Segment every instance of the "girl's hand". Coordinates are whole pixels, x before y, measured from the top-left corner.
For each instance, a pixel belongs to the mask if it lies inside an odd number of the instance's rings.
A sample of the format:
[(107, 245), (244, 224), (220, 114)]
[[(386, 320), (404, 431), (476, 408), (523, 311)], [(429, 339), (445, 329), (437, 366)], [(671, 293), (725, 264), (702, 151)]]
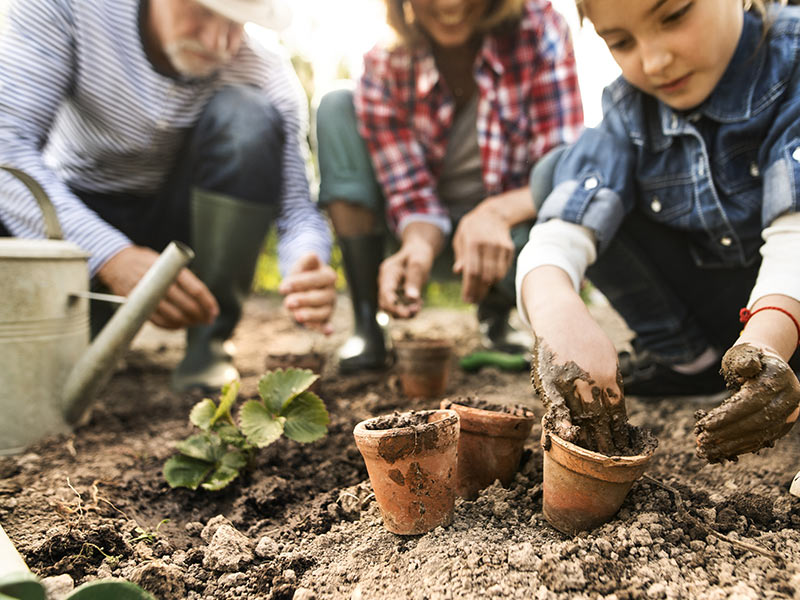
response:
[(773, 446), (774, 442), (790, 430), (800, 415), (800, 383), (790, 367), (780, 356), (766, 349), (761, 349), (748, 343), (735, 345), (727, 351), (722, 360), (722, 372), (728, 387), (734, 391), (733, 395), (709, 413), (698, 411), (696, 415), (697, 455), (713, 463), (728, 460), (735, 461), (738, 455)]
[(548, 412), (545, 418), (547, 426), (560, 437), (589, 449), (608, 455), (620, 454), (618, 450), (629, 447), (628, 425), (616, 350), (612, 342), (590, 315), (565, 273), (558, 268), (546, 266), (537, 268), (528, 275), (523, 284), (523, 298), (527, 291), (547, 300), (526, 304), (535, 335), (535, 345), (532, 360), (532, 377), (534, 385)]

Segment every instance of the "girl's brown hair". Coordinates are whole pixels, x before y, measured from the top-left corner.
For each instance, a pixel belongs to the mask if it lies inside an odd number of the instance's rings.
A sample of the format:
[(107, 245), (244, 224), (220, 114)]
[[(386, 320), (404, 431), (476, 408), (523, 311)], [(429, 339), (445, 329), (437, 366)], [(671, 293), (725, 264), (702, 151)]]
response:
[[(423, 43), (424, 38), (423, 33), (415, 22), (412, 8), (408, 0), (385, 0), (387, 11), (387, 22), (397, 35), (399, 45), (414, 46)], [(476, 29), (480, 32), (487, 32), (506, 24), (518, 20), (522, 13), (525, 0), (490, 0), (488, 10)]]

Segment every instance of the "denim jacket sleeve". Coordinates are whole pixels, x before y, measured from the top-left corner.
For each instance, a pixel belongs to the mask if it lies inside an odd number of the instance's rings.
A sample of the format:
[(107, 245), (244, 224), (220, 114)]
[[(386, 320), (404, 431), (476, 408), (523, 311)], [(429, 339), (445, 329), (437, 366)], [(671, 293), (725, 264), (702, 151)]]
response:
[(555, 218), (585, 226), (594, 232), (601, 252), (614, 236), (625, 216), (634, 206), (634, 178), (635, 148), (630, 139), (619, 103), (612, 101), (612, 93), (607, 88), (603, 96), (604, 118), (599, 127), (586, 129), (576, 143), (564, 152), (556, 168), (554, 178), (554, 189), (545, 201), (540, 212), (539, 223)]
[[(775, 112), (775, 120), (760, 148), (760, 163), (764, 166), (762, 217), (762, 228), (769, 227), (776, 218), (788, 212), (796, 212), (800, 210), (800, 147), (800, 68), (795, 66), (795, 71), (788, 84), (788, 89), (781, 95), (786, 99), (780, 109)], [(800, 48), (795, 51), (800, 55)], [(798, 64), (795, 56), (795, 65)]]

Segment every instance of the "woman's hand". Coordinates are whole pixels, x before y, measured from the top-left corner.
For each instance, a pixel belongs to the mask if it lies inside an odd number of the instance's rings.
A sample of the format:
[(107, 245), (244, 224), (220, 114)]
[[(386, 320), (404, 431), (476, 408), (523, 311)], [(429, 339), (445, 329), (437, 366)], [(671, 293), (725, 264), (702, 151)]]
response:
[(410, 318), (417, 314), (422, 306), (421, 290), (427, 281), (435, 258), (444, 240), (444, 235), (436, 226), (422, 222), (415, 222), (408, 225), (403, 232), (401, 249), (383, 261), (380, 267), (378, 281), (378, 296), (380, 308), (393, 316), (400, 318)]
[(738, 455), (769, 447), (792, 428), (800, 413), (800, 383), (791, 368), (777, 353), (746, 343), (740, 343), (728, 350), (722, 359), (722, 372), (728, 386), (735, 393), (718, 407), (707, 413), (698, 410), (695, 428), (698, 455), (712, 463), (728, 460), (735, 461)]
[[(210, 324), (215, 320), (219, 312), (217, 301), (203, 282), (188, 269), (183, 268), (149, 317), (152, 323), (165, 329), (178, 329), (203, 324)], [(150, 248), (139, 246), (129, 246), (116, 254), (103, 265), (97, 273), (97, 277), (114, 294), (127, 297), (160, 255)]]
[(536, 268), (524, 278), (522, 292), (523, 300), (535, 334), (535, 345), (532, 360), (532, 377), (535, 387), (547, 409), (546, 424), (557, 435), (591, 450), (595, 450), (607, 455), (618, 454), (630, 445), (626, 413), (616, 351), (612, 342), (590, 315), (579, 295), (573, 290), (571, 282), (565, 272), (553, 265)]
[(462, 298), (465, 302), (478, 303), (483, 299), (491, 286), (505, 277), (514, 258), (514, 246), (510, 233), (511, 227), (498, 212), (480, 205), (461, 218), (453, 239), (454, 261), (453, 272), (462, 274)]
[(283, 304), (291, 314), (295, 321), (309, 328), (320, 331), (328, 335), (332, 333), (333, 329), (329, 322), (335, 306), (336, 298), (335, 284), (336, 280), (336, 274), (334, 270), (320, 259), (316, 253), (310, 252), (298, 259), (291, 269), (289, 273), (279, 286), (279, 292), (285, 296)]

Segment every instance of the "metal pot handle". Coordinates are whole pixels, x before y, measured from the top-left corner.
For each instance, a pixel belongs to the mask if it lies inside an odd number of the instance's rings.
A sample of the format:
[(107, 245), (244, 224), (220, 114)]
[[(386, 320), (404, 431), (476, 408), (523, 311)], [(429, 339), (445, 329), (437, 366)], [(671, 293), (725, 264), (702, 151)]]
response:
[(43, 216), (45, 228), (45, 233), (48, 239), (55, 240), (63, 240), (63, 233), (58, 220), (57, 214), (53, 205), (46, 193), (40, 184), (28, 174), (16, 168), (4, 165), (0, 165), (0, 169), (4, 170), (15, 177), (25, 185), (34, 197), (38, 204)]

